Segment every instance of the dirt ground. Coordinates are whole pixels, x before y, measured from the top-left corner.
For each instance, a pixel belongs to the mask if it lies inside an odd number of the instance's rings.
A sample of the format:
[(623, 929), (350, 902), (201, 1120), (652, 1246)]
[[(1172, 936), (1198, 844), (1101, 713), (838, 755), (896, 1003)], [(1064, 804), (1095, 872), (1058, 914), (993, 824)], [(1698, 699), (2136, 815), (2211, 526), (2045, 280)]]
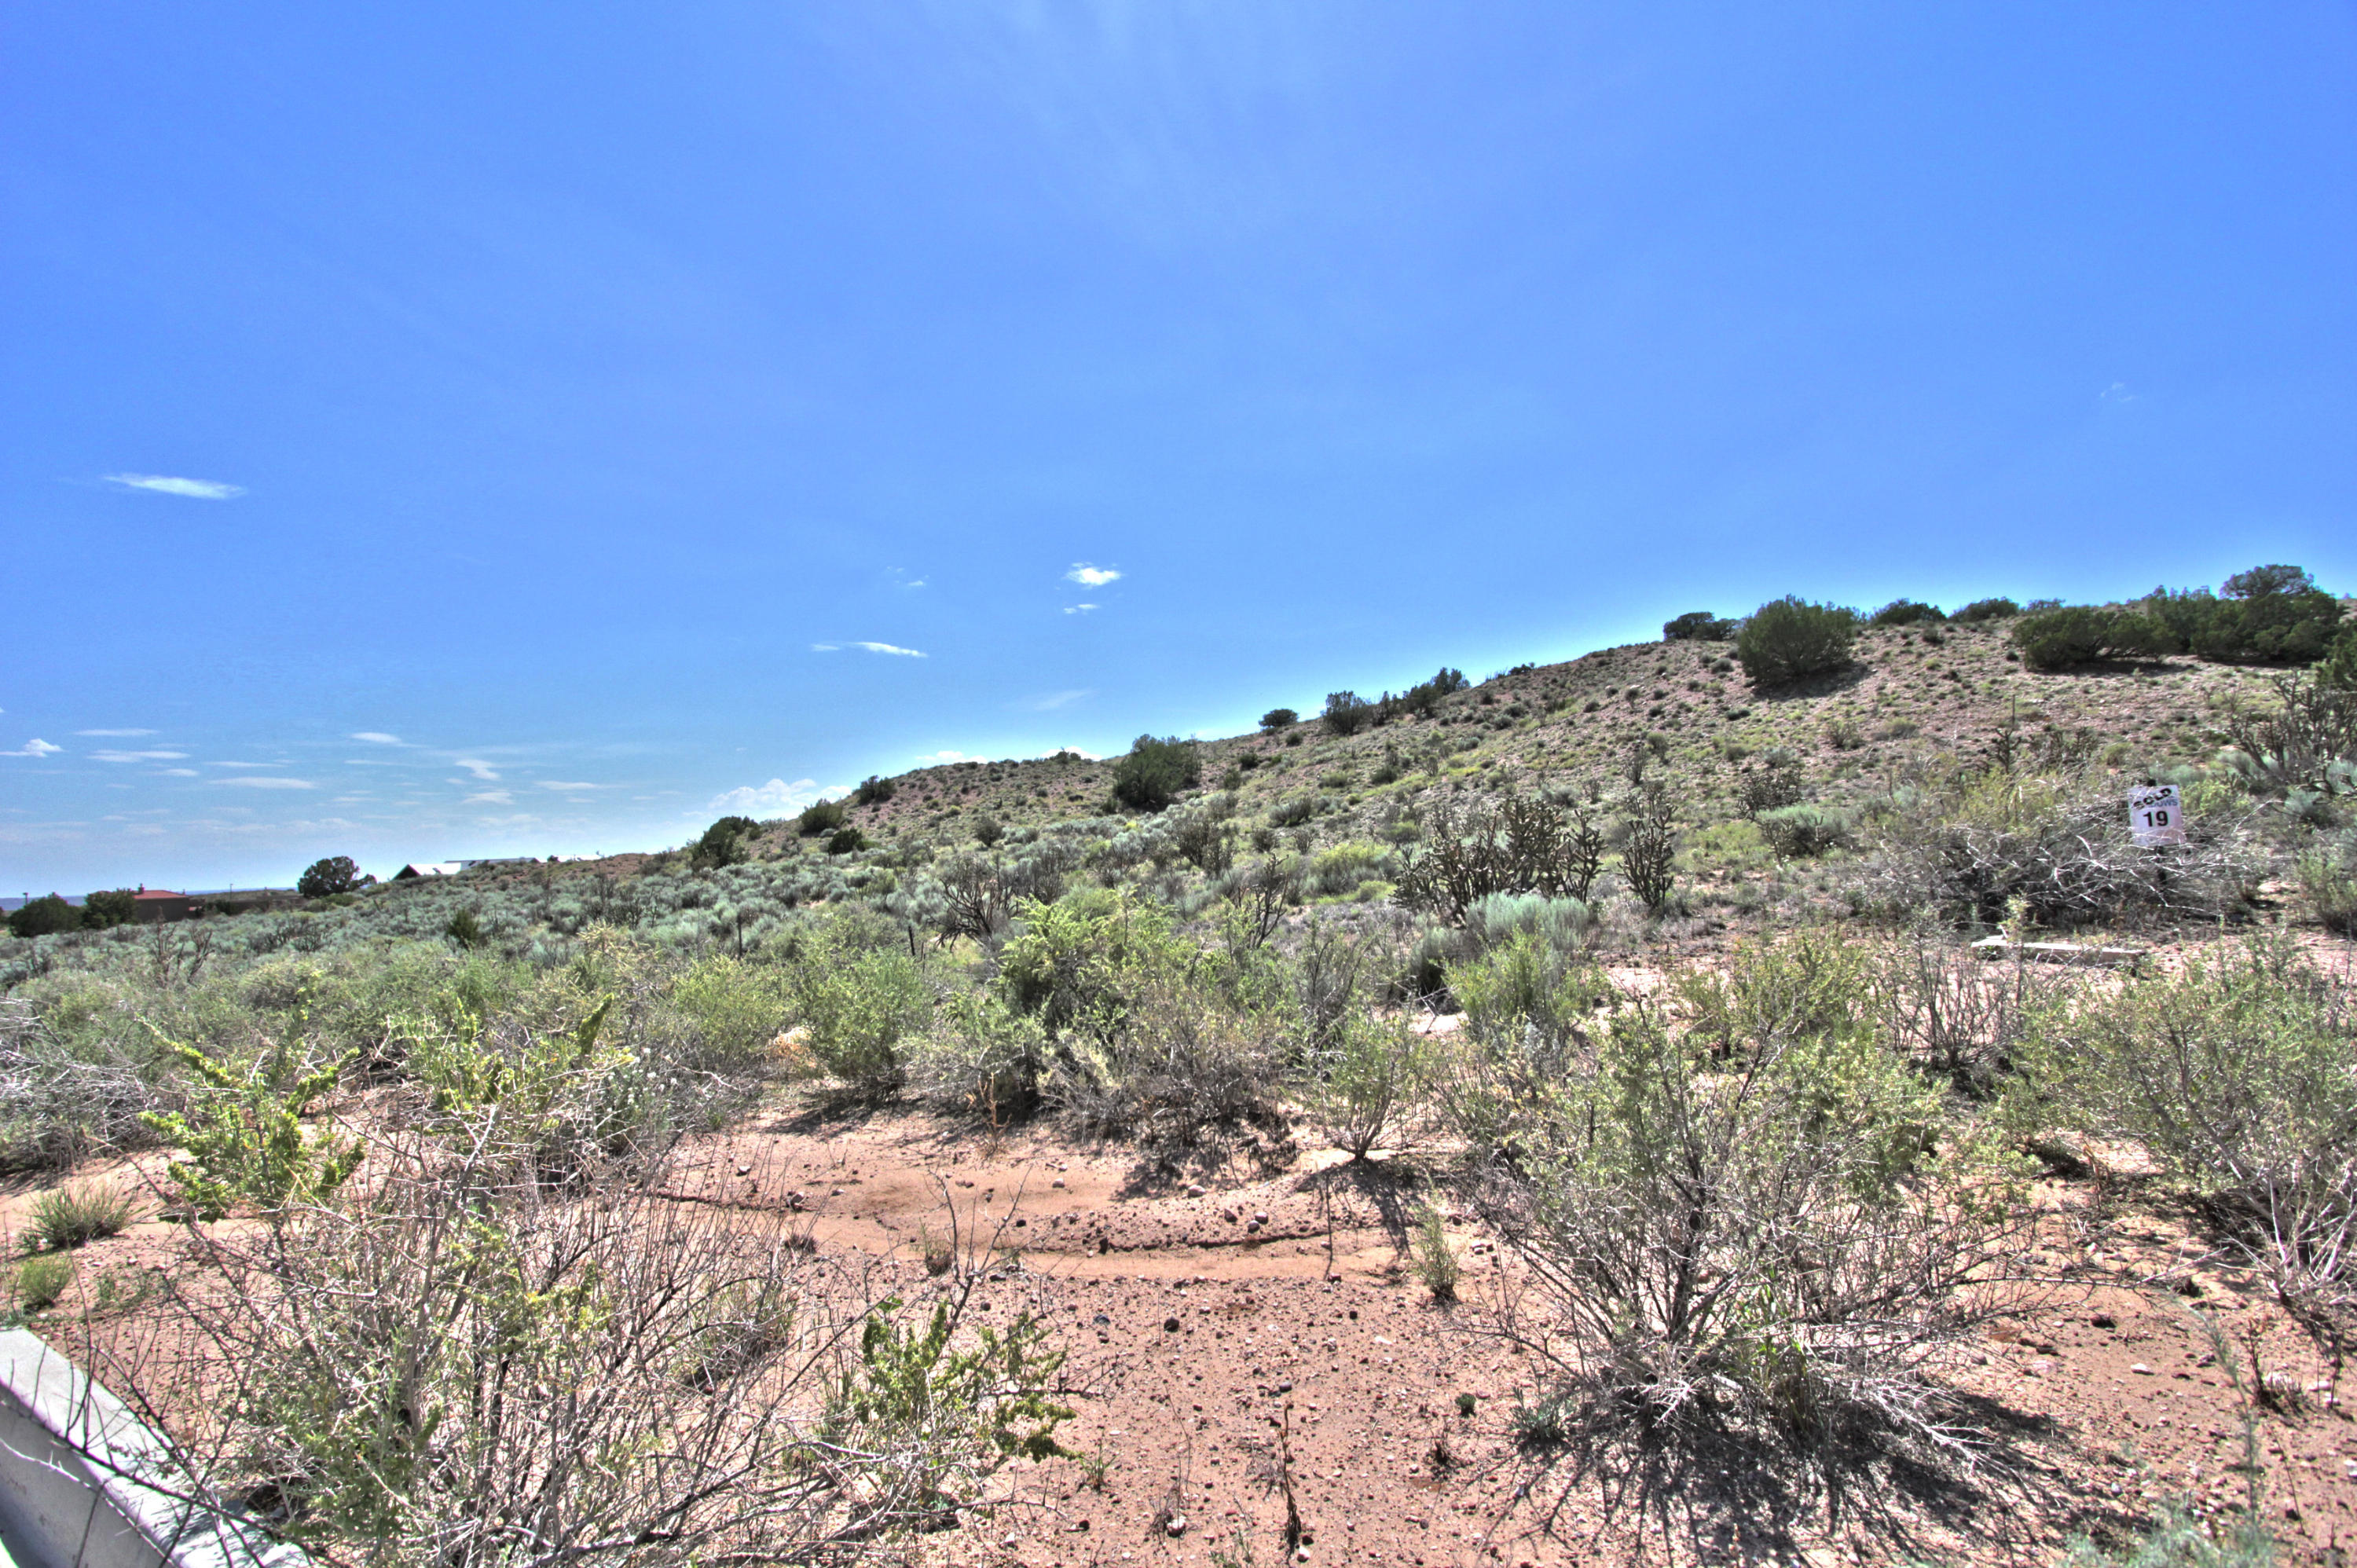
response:
[[(2243, 1463), (2247, 1413), (2261, 1465), (2262, 1507), (2294, 1563), (2341, 1563), (2357, 1531), (2357, 1433), (2308, 1341), (2242, 1273), (2208, 1255), (2197, 1224), (2124, 1176), (2047, 1183), (2034, 1298), (1943, 1374), (1996, 1440), (1977, 1474), (1958, 1481), (1864, 1453), (1805, 1472), (1757, 1446), (1701, 1454), (1518, 1446), (1511, 1417), (1549, 1388), (1547, 1363), (1504, 1330), (1544, 1326), (1512, 1259), (1468, 1212), (1446, 1209), (1465, 1271), (1457, 1305), (1435, 1304), (1406, 1263), (1405, 1234), (1439, 1158), (1394, 1151), (1352, 1166), (1337, 1151), (1261, 1150), (1187, 1173), (1157, 1170), (1126, 1145), (1077, 1144), (1041, 1125), (1002, 1133), (916, 1111), (840, 1115), (787, 1097), (682, 1151), (665, 1189), (682, 1201), (804, 1214), (822, 1250), (859, 1254), (921, 1282), (929, 1251), (982, 1273), (974, 1302), (985, 1322), (1028, 1311), (1055, 1326), (1073, 1420), (1059, 1435), (1082, 1458), (1011, 1466), (1000, 1500), (916, 1547), (920, 1562), (967, 1564), (1269, 1563), (2059, 1563), (2072, 1535), (2124, 1538), (2165, 1500), (2232, 1510), (2250, 1496)], [(153, 1219), (81, 1251), (82, 1278), (182, 1259), (183, 1242)], [(2245, 1389), (2266, 1384), (2266, 1404), (2245, 1398), (2214, 1354), (2203, 1314), (2223, 1338)], [(149, 1158), (81, 1174), (123, 1182), (160, 1174)], [(17, 1228), (29, 1189), (0, 1197), (0, 1222)], [(1305, 1545), (1286, 1547), (1286, 1477)]]

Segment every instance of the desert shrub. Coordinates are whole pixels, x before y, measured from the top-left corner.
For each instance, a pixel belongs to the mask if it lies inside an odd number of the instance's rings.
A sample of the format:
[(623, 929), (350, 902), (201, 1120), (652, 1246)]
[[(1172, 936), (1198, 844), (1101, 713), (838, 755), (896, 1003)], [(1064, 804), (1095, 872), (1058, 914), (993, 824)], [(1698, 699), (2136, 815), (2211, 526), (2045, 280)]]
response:
[(890, 939), (848, 917), (837, 917), (800, 938), (784, 962), (787, 988), (795, 1015), (808, 1034), (808, 1050), (817, 1068), (862, 1099), (885, 1100), (899, 1092), (905, 1076), (899, 1048), (903, 1038), (922, 1032), (931, 1023), (935, 993), (920, 960)]
[(1464, 1015), (1460, 1059), (1453, 1071), (1436, 1075), (1437, 1097), (1455, 1129), (1477, 1155), (1512, 1147), (1531, 1106), (1569, 1070), (1572, 1060), (1588, 1050), (1594, 1014), (1614, 993), (1595, 964), (1526, 930), (1497, 948), (1448, 964), (1446, 986)]
[(136, 915), (135, 893), (133, 889), (123, 888), (92, 892), (85, 896), (82, 910), (83, 929), (108, 929), (133, 922)]
[(868, 806), (891, 800), (899, 788), (894, 780), (870, 774), (853, 789), (853, 800), (856, 805)]
[(1690, 1014), (1689, 1044), (1717, 1056), (1749, 1059), (1794, 1039), (1866, 1035), (1868, 1016), (1869, 966), (1866, 952), (1831, 929), (1813, 928), (1783, 937), (1738, 943), (1723, 967), (1693, 970), (1678, 977), (1675, 990)]
[(975, 842), (985, 849), (995, 847), (1006, 837), (1006, 828), (996, 817), (986, 814), (975, 817), (971, 826), (971, 831)]
[(1860, 868), (1861, 896), (1892, 918), (1910, 919), (1925, 911), (1964, 926), (1995, 927), (2015, 902), (2035, 925), (2059, 928), (2157, 918), (2221, 919), (2241, 908), (2263, 861), (2242, 817), (2216, 811), (2190, 819), (2183, 846), (2138, 846), (2130, 836), (2118, 782), (2102, 773), (2052, 775), (2013, 772), (2001, 768), (1958, 773), (1914, 793), (1910, 809), (1883, 818), (1875, 848)]
[(1695, 640), (1727, 641), (1736, 634), (1737, 622), (1714, 616), (1710, 611), (1698, 610), (1683, 613), (1663, 624), (1663, 634), (1664, 640)]
[(1391, 862), (1391, 851), (1384, 845), (1358, 839), (1333, 845), (1312, 855), (1306, 872), (1309, 890), (1318, 895), (1329, 897), (1353, 893), (1365, 882), (1380, 878)]
[(25, 1311), (40, 1312), (54, 1306), (70, 1287), (76, 1273), (72, 1259), (66, 1254), (51, 1252), (27, 1259), (16, 1271), (15, 1284), (17, 1303)]
[(145, 1112), (140, 1119), (166, 1143), (185, 1152), (188, 1158), (169, 1161), (167, 1170), (184, 1200), (200, 1219), (217, 1219), (239, 1204), (272, 1210), (292, 1202), (317, 1201), (332, 1195), (356, 1167), (361, 1147), (329, 1132), (307, 1132), (303, 1118), (334, 1089), (348, 1058), (322, 1062), (309, 1058), (298, 1018), (296, 1026), (241, 1068), (193, 1044), (164, 1039), (161, 1043), (188, 1071), (194, 1082), (186, 1110)]
[(1209, 810), (1192, 813), (1176, 825), (1168, 842), (1180, 857), (1212, 878), (1224, 875), (1232, 864), (1234, 850), (1233, 831)]
[(1867, 1431), (1935, 1455), (1968, 1451), (1955, 1405), (1927, 1375), (1938, 1354), (1970, 1337), (2006, 1299), (1997, 1290), (2024, 1223), (2019, 1171), (1987, 1133), (1945, 1121), (1934, 1089), (1857, 1030), (1766, 1040), (1734, 1071), (1695, 1051), (1648, 1008), (1625, 1009), (1522, 1104), (1512, 1162), (1491, 1161), (1481, 1201), (1494, 1226), (1528, 1264), (1546, 1309), (1545, 1327), (1573, 1347), (1570, 1378), (1557, 1398), (1601, 1430), (1628, 1424), (1652, 1440), (1727, 1429), (1806, 1444)]
[(1649, 911), (1659, 914), (1668, 908), (1675, 886), (1674, 865), (1678, 839), (1668, 789), (1651, 786), (1635, 793), (1622, 810), (1621, 872), (1631, 892)]
[(2014, 619), (2011, 637), (2028, 668), (2044, 671), (2063, 670), (2104, 660), (2158, 657), (2175, 650), (2177, 639), (2161, 620), (2135, 610), (2113, 607), (2075, 606), (2036, 608)]
[(39, 898), (29, 900), (7, 916), (6, 924), (10, 933), (19, 938), (34, 938), (81, 929), (82, 918), (81, 909), (68, 903), (63, 896), (54, 893)]
[(2357, 691), (2357, 622), (2341, 627), (2314, 669), (2314, 676), (2320, 685), (2341, 692)]
[(1411, 1257), (1419, 1279), (1434, 1300), (1445, 1303), (1456, 1301), (1462, 1268), (1446, 1232), (1443, 1216), (1437, 1204), (1427, 1202), (1419, 1208), (1410, 1246)]
[(1789, 749), (1777, 746), (1766, 752), (1738, 775), (1738, 793), (1744, 816), (1756, 818), (1764, 812), (1801, 803), (1805, 792), (1798, 757)]
[(2032, 964), (2022, 952), (2005, 960), (1986, 960), (1951, 941), (1921, 935), (1887, 945), (1868, 965), (1866, 1005), (1884, 1041), (1965, 1094), (1983, 1098), (1995, 1091), (2032, 1018), (2057, 1002), (2072, 982), (2068, 972)]
[(2357, 795), (2357, 690), (2337, 687), (2319, 675), (2277, 676), (2270, 682), (2277, 703), (2270, 708), (2235, 712), (2225, 726), (2230, 746), (2222, 757), (2246, 789), (2262, 798), (2287, 798), (2294, 790), (2306, 790), (2319, 798)]
[(65, 1251), (118, 1234), (133, 1221), (134, 1208), (129, 1197), (107, 1187), (70, 1184), (38, 1195), (29, 1207), (23, 1240), (30, 1251)]
[(2115, 990), (2090, 989), (2037, 1018), (2022, 1045), (2019, 1113), (2055, 1125), (2136, 1141), (2198, 1197), (2270, 1281), (2287, 1307), (2332, 1342), (2345, 1344), (2357, 1327), (2357, 1269), (2348, 1261), (2344, 1241), (2357, 1228), (2357, 1050), (2352, 1044), (2352, 1010), (2345, 989), (2320, 974), (2289, 942), (2254, 940), (2240, 951), (2194, 956), (2177, 972), (2134, 976)]
[(847, 826), (838, 830), (829, 836), (825, 844), (825, 852), (833, 856), (855, 853), (868, 847), (868, 842), (865, 834), (856, 827)]
[(1921, 602), (1900, 598), (1880, 607), (1868, 618), (1868, 624), (1878, 627), (1900, 627), (1940, 622), (1947, 618), (1934, 606)]
[(1846, 845), (1851, 840), (1854, 825), (1847, 812), (1809, 804), (1795, 804), (1759, 812), (1754, 820), (1763, 836), (1779, 855), (1790, 858), (1811, 858)]
[(484, 946), (490, 938), (474, 908), (462, 908), (453, 912), (443, 927), (443, 934), (461, 950), (474, 950)]
[(660, 1005), (666, 1021), (678, 1025), (664, 1053), (669, 1059), (694, 1071), (744, 1076), (757, 1072), (793, 1011), (794, 1003), (785, 967), (720, 955), (701, 959), (673, 975), (661, 992)]
[(931, 1029), (904, 1042), (909, 1084), (918, 1093), (993, 1119), (1028, 1114), (1037, 1104), (1049, 1041), (1037, 1016), (1018, 1011), (994, 990), (955, 993), (937, 1012)]
[(1963, 607), (1951, 618), (1959, 622), (1975, 623), (2012, 618), (2020, 612), (2020, 607), (2010, 598), (1999, 596), (1976, 600)]
[(1279, 801), (1269, 809), (1269, 821), (1274, 827), (1283, 828), (1299, 826), (1316, 813), (1317, 799), (1309, 795), (1296, 795)]
[(2255, 1504), (2238, 1514), (2205, 1520), (2199, 1509), (2182, 1506), (2164, 1506), (2147, 1531), (2116, 1552), (2105, 1552), (2086, 1537), (2074, 1538), (2065, 1568), (2276, 1568), (2280, 1561), (2273, 1533), (2260, 1515)]
[(302, 873), (297, 882), (297, 891), (307, 898), (322, 898), (351, 891), (361, 885), (361, 875), (357, 864), (349, 856), (338, 855), (317, 860)]
[[(802, 1245), (780, 1212), (748, 1219), (614, 1184), (586, 1202), (552, 1203), (500, 1159), (455, 1160), (435, 1134), (412, 1132), (386, 1150), (387, 1176), (352, 1201), (285, 1209), (272, 1227), (203, 1238), (221, 1288), (174, 1297), (180, 1334), (236, 1376), (206, 1384), (220, 1414), (218, 1468), (191, 1455), (207, 1482), (268, 1477), (263, 1509), (283, 1532), (323, 1555), (479, 1563), (510, 1561), (521, 1539), (586, 1563), (636, 1562), (652, 1541), (696, 1560), (815, 1561), (841, 1547), (952, 1522), (1009, 1460), (1057, 1453), (1051, 1434), (1068, 1413), (1045, 1399), (1059, 1361), (1028, 1316), (1002, 1328), (965, 1321), (963, 1292), (944, 1292), (925, 1306), (866, 1298), (856, 1276)], [(178, 1369), (156, 1363), (132, 1370), (134, 1391), (152, 1398)], [(512, 1144), (494, 1122), (485, 1132), (494, 1149)]]
[(1497, 893), (1538, 893), (1552, 897), (1585, 900), (1600, 868), (1605, 837), (1592, 804), (1581, 798), (1561, 805), (1541, 798), (1515, 798), (1459, 811), (1439, 798), (1426, 809), (1426, 843), (1397, 878), (1396, 901), (1404, 908), (1425, 910), (1460, 927), (1473, 904)]
[(1525, 932), (1566, 960), (1584, 952), (1596, 924), (1595, 914), (1584, 901), (1570, 897), (1552, 898), (1542, 894), (1499, 894), (1489, 895), (1469, 906), (1464, 929), (1476, 952), (1503, 947)]
[(1779, 685), (1842, 668), (1849, 662), (1857, 619), (1853, 611), (1833, 606), (1809, 603), (1793, 596), (1765, 604), (1746, 620), (1737, 639), (1737, 657), (1748, 676), (1759, 686)]
[(1357, 1162), (1381, 1144), (1414, 1132), (1429, 1052), (1426, 1036), (1417, 1034), (1405, 1017), (1375, 1017), (1361, 1007), (1345, 1015), (1327, 1035), (1326, 1044), (1306, 1065), (1305, 1094), (1328, 1137)]
[(2201, 595), (2199, 613), (2189, 618), (2182, 633), (2185, 646), (2201, 658), (2219, 661), (2312, 663), (2323, 658), (2341, 622), (2341, 608), (2335, 596), (2319, 588), (2305, 569), (2281, 564), (2257, 567), (2226, 578), (2219, 598)]
[(165, 1072), (152, 1037), (144, 1031), (78, 1024), (71, 1006), (42, 1015), (27, 1004), (0, 1004), (0, 1170), (63, 1167), (101, 1150), (126, 1152), (153, 1144), (154, 1133), (140, 1118), (166, 1104)]
[(1328, 694), (1321, 717), (1329, 731), (1334, 735), (1347, 736), (1357, 733), (1374, 722), (1377, 714), (1376, 705), (1358, 697), (1355, 693), (1344, 691)]
[(2299, 856), (2296, 864), (2298, 881), (2325, 929), (2342, 936), (2357, 935), (2357, 843), (2345, 836), (2319, 844)]
[(1115, 764), (1113, 773), (1113, 793), (1118, 802), (1135, 811), (1158, 811), (1169, 805), (1181, 792), (1199, 784), (1202, 768), (1197, 745), (1176, 737), (1157, 738), (1149, 735), (1138, 736), (1129, 752)]
[(1298, 722), (1298, 714), (1294, 709), (1279, 707), (1271, 709), (1263, 714), (1259, 721), (1259, 727), (1265, 732), (1273, 732), (1287, 728)]
[(845, 823), (846, 809), (841, 800), (821, 800), (803, 809), (796, 817), (796, 832), (802, 837), (813, 837), (833, 833)]
[(740, 814), (722, 817), (709, 826), (691, 849), (690, 864), (698, 869), (715, 869), (738, 864), (749, 858), (749, 842), (758, 838), (761, 831), (759, 822)]

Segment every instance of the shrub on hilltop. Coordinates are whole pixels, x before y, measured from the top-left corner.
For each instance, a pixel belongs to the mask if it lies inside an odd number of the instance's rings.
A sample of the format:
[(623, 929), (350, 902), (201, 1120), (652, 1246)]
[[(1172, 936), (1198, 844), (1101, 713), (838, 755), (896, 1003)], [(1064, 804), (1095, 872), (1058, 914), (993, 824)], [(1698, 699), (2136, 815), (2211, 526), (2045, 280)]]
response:
[(1854, 611), (1827, 604), (1814, 604), (1789, 596), (1762, 606), (1744, 624), (1737, 642), (1737, 658), (1752, 682), (1762, 686), (1780, 685), (1845, 667), (1849, 662), (1857, 618)]
[(1174, 736), (1158, 738), (1149, 735), (1141, 735), (1114, 768), (1113, 793), (1120, 803), (1136, 811), (1159, 811), (1171, 803), (1181, 792), (1200, 783), (1202, 763), (1195, 743)]
[(361, 885), (361, 873), (356, 864), (350, 856), (337, 855), (319, 859), (307, 867), (298, 879), (296, 890), (307, 898), (328, 897), (352, 891)]
[(1663, 633), (1664, 640), (1697, 640), (1726, 641), (1735, 635), (1738, 623), (1730, 619), (1722, 618), (1706, 610), (1696, 610), (1684, 613), (1663, 624)]

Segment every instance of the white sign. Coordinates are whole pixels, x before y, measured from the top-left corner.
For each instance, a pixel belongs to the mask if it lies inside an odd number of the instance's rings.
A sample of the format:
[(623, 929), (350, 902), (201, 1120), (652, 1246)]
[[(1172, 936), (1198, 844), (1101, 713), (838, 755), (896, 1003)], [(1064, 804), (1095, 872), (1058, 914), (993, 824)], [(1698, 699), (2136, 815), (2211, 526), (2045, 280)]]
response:
[(2128, 798), (2129, 823), (2134, 840), (2139, 845), (2179, 844), (2186, 841), (2179, 788), (2175, 785), (2147, 785), (2131, 789)]

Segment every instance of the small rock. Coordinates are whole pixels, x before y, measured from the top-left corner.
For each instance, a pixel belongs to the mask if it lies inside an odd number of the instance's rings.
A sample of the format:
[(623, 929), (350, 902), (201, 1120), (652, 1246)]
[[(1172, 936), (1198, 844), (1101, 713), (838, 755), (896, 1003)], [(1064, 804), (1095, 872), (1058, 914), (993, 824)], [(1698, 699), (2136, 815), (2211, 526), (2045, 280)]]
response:
[(1112, 1319), (1106, 1313), (1099, 1312), (1093, 1316), (1092, 1322), (1097, 1326), (1103, 1326), (1111, 1325)]
[(2117, 1327), (2117, 1320), (2112, 1314), (2099, 1312), (2093, 1315), (2089, 1319), (2091, 1326), (2100, 1329), (2111, 1329)]
[(1268, 1215), (1265, 1212), (1256, 1212), (1253, 1218), (1254, 1224), (1264, 1225), (1268, 1222)]
[(840, 1187), (835, 1187), (831, 1189), (829, 1194), (830, 1197), (838, 1197), (843, 1196), (844, 1189)]
[(1052, 1187), (1058, 1189), (1065, 1188), (1067, 1185), (1064, 1179), (1059, 1176), (1051, 1183)]
[(1167, 1520), (1164, 1527), (1167, 1534), (1173, 1539), (1183, 1536), (1188, 1527), (1188, 1522), (1184, 1515), (1172, 1514)]
[(1166, 1317), (1163, 1324), (1164, 1331), (1170, 1333), (1177, 1333), (1180, 1331), (1181, 1326), (1180, 1319), (1176, 1316)]
[(1189, 1184), (1186, 1188), (1187, 1197), (1199, 1198), (1206, 1196), (1207, 1189), (1199, 1184)]
[(1308, 1563), (1311, 1559), (1311, 1552), (1307, 1546), (1297, 1549), (1294, 1557), (1294, 1562), (1300, 1563)]
[(2152, 1369), (2146, 1364), (2138, 1362), (2131, 1365), (2129, 1370), (2132, 1374), (2142, 1375), (2152, 1375)]
[(753, 1167), (748, 1164), (740, 1163), (736, 1167), (736, 1175), (740, 1177), (749, 1176)]

